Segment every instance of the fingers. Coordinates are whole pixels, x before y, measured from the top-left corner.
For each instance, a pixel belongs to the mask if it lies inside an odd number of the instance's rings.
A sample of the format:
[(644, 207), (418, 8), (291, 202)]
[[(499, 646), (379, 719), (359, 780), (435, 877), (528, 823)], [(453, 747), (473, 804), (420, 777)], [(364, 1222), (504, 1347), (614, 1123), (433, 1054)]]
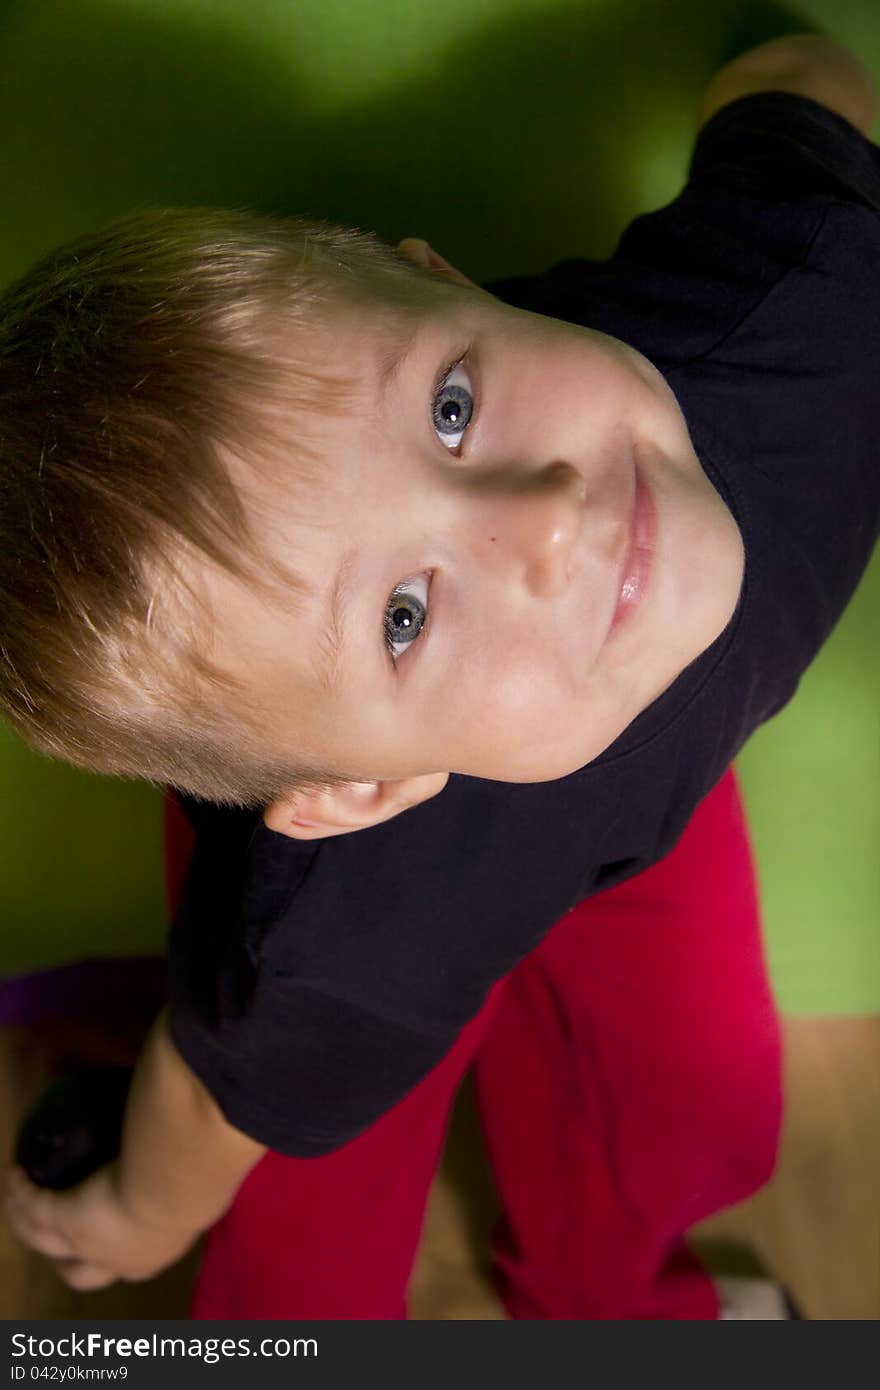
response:
[(59, 1277), (73, 1289), (85, 1291), (100, 1289), (120, 1279), (135, 1282), (151, 1277), (181, 1255), (195, 1237), (191, 1234), (180, 1235), (138, 1223), (123, 1209), (113, 1191), (111, 1168), (104, 1168), (73, 1188), (56, 1192), (36, 1187), (20, 1169), (7, 1170), (4, 1176), (3, 1205), (12, 1231), (25, 1245), (54, 1262)]
[(64, 1283), (77, 1291), (94, 1291), (113, 1283), (116, 1276), (105, 1267), (76, 1257), (72, 1240), (62, 1229), (60, 1205), (63, 1199), (51, 1191), (39, 1188), (31, 1182), (20, 1168), (13, 1168), (5, 1174), (4, 1210), (12, 1230), (25, 1245), (55, 1262), (56, 1271)]
[(11, 1228), (21, 1241), (32, 1249), (53, 1259), (67, 1259), (74, 1255), (73, 1244), (61, 1225), (58, 1198), (53, 1192), (41, 1189), (32, 1184), (21, 1169), (15, 1168), (7, 1173), (5, 1186), (4, 1209)]
[(74, 1290), (82, 1292), (92, 1291), (104, 1288), (116, 1281), (117, 1276), (102, 1266), (74, 1260), (66, 1262), (56, 1263), (55, 1270), (64, 1283)]

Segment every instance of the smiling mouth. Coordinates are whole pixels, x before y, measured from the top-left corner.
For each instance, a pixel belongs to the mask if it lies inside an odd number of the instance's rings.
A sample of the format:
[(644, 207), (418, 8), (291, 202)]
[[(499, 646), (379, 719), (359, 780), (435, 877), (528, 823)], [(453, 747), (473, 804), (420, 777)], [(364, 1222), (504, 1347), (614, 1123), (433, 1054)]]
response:
[(657, 513), (653, 497), (636, 463), (635, 468), (635, 494), (627, 552), (623, 561), (618, 601), (609, 629), (608, 638), (612, 636), (640, 605), (649, 582), (657, 534)]

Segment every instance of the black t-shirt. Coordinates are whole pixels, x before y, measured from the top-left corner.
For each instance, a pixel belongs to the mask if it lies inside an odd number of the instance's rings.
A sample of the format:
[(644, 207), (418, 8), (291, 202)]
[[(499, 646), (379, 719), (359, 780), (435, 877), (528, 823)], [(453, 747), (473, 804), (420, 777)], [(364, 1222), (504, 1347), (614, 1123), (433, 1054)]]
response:
[(441, 795), (391, 822), (348, 836), (301, 843), (266, 829), (259, 815), (183, 799), (199, 834), (171, 940), (171, 1029), (178, 1048), (235, 1126), (280, 1152), (303, 1157), (325, 1154), (354, 1137), (406, 1094), (442, 1058), (495, 982), (519, 961), (575, 902), (637, 874), (667, 853), (755, 728), (784, 706), (846, 606), (871, 556), (880, 510), (880, 151), (845, 121), (809, 100), (772, 92), (740, 99), (713, 116), (697, 139), (687, 186), (669, 206), (633, 221), (610, 260), (567, 260), (541, 276), (516, 278), (488, 287), (514, 305), (602, 330), (635, 346), (661, 370), (676, 395), (704, 470), (731, 510), (745, 539), (745, 575), (736, 610), (722, 635), (591, 764), (558, 781), (520, 786), (454, 775)]

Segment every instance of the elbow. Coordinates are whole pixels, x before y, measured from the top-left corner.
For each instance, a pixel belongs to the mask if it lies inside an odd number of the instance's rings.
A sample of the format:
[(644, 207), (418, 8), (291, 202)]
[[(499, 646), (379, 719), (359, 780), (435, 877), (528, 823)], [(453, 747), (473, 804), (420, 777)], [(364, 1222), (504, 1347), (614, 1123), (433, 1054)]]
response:
[(772, 40), (735, 58), (716, 73), (707, 87), (699, 115), (699, 125), (703, 124), (720, 108), (741, 97), (761, 92), (785, 91), (811, 99), (846, 119), (866, 136), (870, 136), (878, 116), (878, 89), (868, 68), (846, 48), (830, 39), (817, 34), (798, 34)]

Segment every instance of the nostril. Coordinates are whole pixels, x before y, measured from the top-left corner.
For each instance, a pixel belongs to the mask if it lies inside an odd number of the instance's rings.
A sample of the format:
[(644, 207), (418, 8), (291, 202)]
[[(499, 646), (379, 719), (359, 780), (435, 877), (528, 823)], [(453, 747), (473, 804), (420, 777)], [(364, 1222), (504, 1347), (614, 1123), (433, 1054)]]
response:
[(554, 488), (567, 493), (570, 498), (580, 506), (585, 504), (587, 496), (587, 482), (583, 474), (575, 467), (565, 462), (558, 462), (550, 466), (548, 473), (548, 480)]
[(578, 469), (571, 468), (571, 485), (573, 493), (579, 505), (582, 506), (585, 504), (587, 495), (587, 484), (586, 479)]

